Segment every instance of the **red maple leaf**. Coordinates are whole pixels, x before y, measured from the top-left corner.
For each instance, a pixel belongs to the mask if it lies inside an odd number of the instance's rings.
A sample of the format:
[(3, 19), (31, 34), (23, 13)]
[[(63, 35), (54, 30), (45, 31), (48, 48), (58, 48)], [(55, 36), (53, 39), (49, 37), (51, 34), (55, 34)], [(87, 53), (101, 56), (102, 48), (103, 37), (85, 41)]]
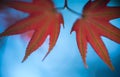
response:
[(45, 40), (48, 35), (50, 35), (50, 39), (48, 52), (47, 53), (44, 58), (48, 55), (48, 53), (52, 50), (55, 45), (58, 38), (58, 37), (60, 30), (60, 24), (63, 24), (63, 18), (61, 14), (57, 12), (55, 8), (54, 9), (54, 5), (51, 0), (34, 0), (32, 3), (16, 1), (11, 2), (7, 2), (6, 5), (10, 7), (14, 8), (18, 10), (20, 10), (24, 12), (26, 12), (30, 14), (29, 17), (26, 18), (22, 20), (17, 22), (9, 27), (2, 33), (0, 34), (1, 38), (2, 36), (6, 36), (18, 34), (25, 33), (25, 32), (33, 30), (34, 32), (28, 45), (26, 49), (26, 53), (24, 58), (23, 61), (26, 60), (26, 59), (30, 54), (41, 46)]
[(109, 23), (109, 20), (120, 17), (120, 7), (110, 7), (106, 6), (109, 1), (110, 0), (94, 0), (96, 1), (89, 0), (87, 4), (85, 6), (83, 10), (83, 14), (82, 18), (77, 20), (74, 25), (71, 31), (71, 32), (74, 31), (76, 32), (76, 38), (78, 47), (82, 57), (83, 61), (86, 67), (86, 58), (87, 46), (87, 42), (89, 42), (101, 59), (112, 69), (113, 69), (113, 67), (109, 57), (108, 52), (101, 38), (101, 36), (104, 36), (118, 43), (120, 43), (120, 29), (116, 28), (116, 27)]

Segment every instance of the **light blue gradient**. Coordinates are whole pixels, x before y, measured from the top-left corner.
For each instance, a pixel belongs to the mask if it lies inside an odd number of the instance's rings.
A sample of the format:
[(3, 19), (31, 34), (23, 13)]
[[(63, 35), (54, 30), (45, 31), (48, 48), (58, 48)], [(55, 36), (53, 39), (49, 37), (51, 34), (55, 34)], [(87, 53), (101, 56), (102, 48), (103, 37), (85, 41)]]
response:
[[(29, 56), (27, 60), (23, 63), (21, 63), (22, 60), (25, 54), (25, 50), (27, 46), (28, 42), (29, 41), (22, 40), (20, 36), (21, 35), (17, 35), (1, 38), (0, 41), (0, 77), (120, 77), (120, 58), (119, 60), (120, 52), (120, 45), (107, 38), (103, 37), (102, 38), (107, 48), (112, 62), (116, 70), (115, 71), (111, 71), (108, 67), (97, 55), (91, 46), (88, 44), (88, 49), (86, 60), (87, 58), (88, 69), (85, 68), (80, 54), (79, 53), (79, 52), (76, 41), (76, 36), (74, 31), (71, 35), (70, 32), (72, 27), (74, 23), (79, 16), (75, 14), (72, 13), (66, 9), (64, 10), (58, 10), (63, 14), (65, 25), (64, 23), (65, 28), (64, 29), (61, 25), (61, 31), (57, 42), (54, 48), (44, 61), (42, 63), (42, 59), (46, 53), (48, 49), (49, 39), (49, 35), (43, 45)], [(12, 9), (7, 9), (7, 13), (6, 10), (2, 10), (6, 12), (0, 12), (0, 32), (4, 31), (5, 30), (5, 26), (8, 26), (25, 17), (29, 15), (28, 14)], [(69, 7), (78, 12), (82, 14), (83, 6), (86, 4), (87, 0), (68, 0), (69, 2)], [(64, 4), (64, 0), (53, 0), (57, 8), (58, 7), (62, 7)], [(109, 21), (112, 22), (110, 23), (117, 27), (120, 28), (120, 18)], [(114, 0), (113, 0), (107, 5), (110, 6), (115, 6)], [(5, 18), (7, 17), (8, 18), (12, 18), (12, 22), (8, 22)], [(7, 14), (9, 13), (10, 15)]]

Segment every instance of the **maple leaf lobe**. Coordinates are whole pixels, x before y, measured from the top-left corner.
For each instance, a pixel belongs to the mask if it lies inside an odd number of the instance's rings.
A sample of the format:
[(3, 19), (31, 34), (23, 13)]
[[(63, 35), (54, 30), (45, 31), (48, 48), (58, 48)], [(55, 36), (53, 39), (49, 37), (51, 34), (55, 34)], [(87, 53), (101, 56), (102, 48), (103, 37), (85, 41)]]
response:
[(24, 33), (29, 31), (33, 30), (33, 34), (26, 49), (25, 57), (23, 58), (22, 62), (24, 62), (30, 54), (39, 48), (43, 43), (48, 35), (50, 35), (50, 40), (48, 53), (49, 52), (52, 50), (56, 43), (60, 32), (60, 24), (63, 24), (63, 18), (61, 14), (57, 12), (52, 1), (50, 0), (34, 0), (32, 3), (24, 2), (15, 1), (11, 2), (7, 2), (6, 5), (8, 5), (10, 7), (14, 8), (18, 10), (22, 10), (21, 11), (29, 13), (30, 15), (26, 18), (17, 22), (9, 27), (2, 33), (0, 34), (1, 38), (3, 36), (8, 36), (18, 34)]
[(118, 43), (120, 43), (120, 38), (119, 40), (120, 36), (120, 29), (116, 28), (116, 27), (109, 23), (109, 20), (116, 18), (119, 18), (120, 16), (120, 7), (110, 7), (106, 6), (109, 1), (110, 0), (97, 0), (93, 1), (89, 0), (87, 4), (85, 6), (83, 10), (83, 16), (80, 20), (80, 18), (75, 22), (73, 27), (72, 28), (71, 32), (74, 31), (76, 32), (76, 36), (77, 44), (83, 60), (83, 61), (86, 66), (86, 59), (85, 61), (87, 50), (87, 42), (89, 42), (94, 49), (95, 51), (102, 60), (112, 69), (114, 69), (110, 60), (108, 52), (101, 38), (101, 36), (104, 36)]

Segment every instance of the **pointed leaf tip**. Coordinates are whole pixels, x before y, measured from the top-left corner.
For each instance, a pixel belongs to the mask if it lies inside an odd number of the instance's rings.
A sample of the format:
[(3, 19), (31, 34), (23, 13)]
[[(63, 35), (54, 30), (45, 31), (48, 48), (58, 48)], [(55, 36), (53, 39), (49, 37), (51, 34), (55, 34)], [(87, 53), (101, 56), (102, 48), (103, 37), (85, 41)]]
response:
[(112, 66), (114, 65), (110, 66), (110, 68), (113, 72), (115, 70), (114, 66)]
[(86, 57), (82, 57), (85, 68), (88, 68), (88, 66), (86, 62)]
[(50, 52), (49, 50), (43, 58), (42, 61), (44, 61)]
[(64, 24), (64, 20), (62, 14), (58, 13), (58, 18), (60, 26), (62, 23), (63, 28), (65, 28)]
[(71, 30), (70, 33), (71, 35), (73, 31), (77, 32), (75, 26), (76, 25), (74, 25)]
[(23, 63), (26, 59), (25, 56), (21, 62)]
[(75, 30), (71, 29), (70, 34), (73, 34), (71, 33)]
[(26, 53), (22, 61), (22, 64), (28, 57), (28, 55)]

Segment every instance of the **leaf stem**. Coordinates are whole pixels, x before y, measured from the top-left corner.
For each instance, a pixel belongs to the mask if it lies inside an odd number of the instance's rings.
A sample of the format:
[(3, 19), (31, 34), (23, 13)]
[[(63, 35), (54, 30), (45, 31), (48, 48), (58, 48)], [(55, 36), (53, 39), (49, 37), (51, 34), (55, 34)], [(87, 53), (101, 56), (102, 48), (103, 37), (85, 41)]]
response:
[(68, 4), (68, 0), (65, 0), (64, 7), (56, 8), (56, 9), (60, 10), (67, 9), (71, 12), (77, 15), (83, 15), (79, 13), (70, 8), (69, 8)]

